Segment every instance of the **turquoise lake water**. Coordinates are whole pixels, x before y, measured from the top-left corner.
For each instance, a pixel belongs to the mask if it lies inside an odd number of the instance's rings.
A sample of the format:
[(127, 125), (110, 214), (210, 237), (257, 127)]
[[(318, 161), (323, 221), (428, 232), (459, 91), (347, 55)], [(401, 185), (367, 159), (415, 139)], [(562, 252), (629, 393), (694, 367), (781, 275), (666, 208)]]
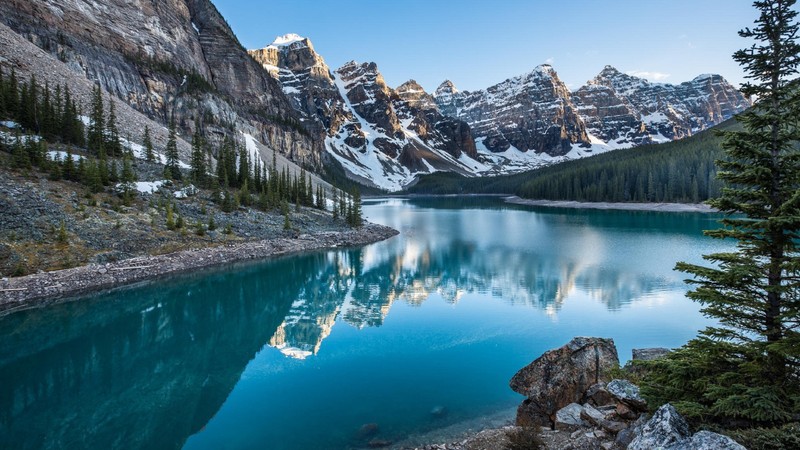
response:
[(728, 248), (729, 244), (702, 236), (702, 230), (716, 227), (715, 216), (697, 214), (554, 209), (505, 205), (499, 198), (461, 197), (453, 198), (377, 199), (364, 202), (367, 219), (400, 229), (401, 235), (363, 248), (318, 252), (176, 277), (0, 319), (0, 448), (251, 449), (353, 449), (366, 447), (371, 439), (403, 445), (454, 435), (463, 430), (513, 418), (513, 409), (524, 399), (507, 387), (512, 374), (548, 349), (561, 346), (575, 335), (613, 337), (623, 363), (633, 348), (682, 345), (709, 322), (699, 313), (699, 306), (685, 298), (684, 274), (672, 271), (676, 261), (702, 262), (701, 254)]

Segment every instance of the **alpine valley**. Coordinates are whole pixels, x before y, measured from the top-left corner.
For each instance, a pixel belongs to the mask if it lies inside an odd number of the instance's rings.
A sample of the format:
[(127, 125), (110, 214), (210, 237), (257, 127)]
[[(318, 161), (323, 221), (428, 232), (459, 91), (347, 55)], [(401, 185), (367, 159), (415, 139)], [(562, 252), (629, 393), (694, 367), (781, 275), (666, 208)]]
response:
[[(166, 2), (128, 1), (8, 0), (0, 3), (3, 26), (53, 56), (47, 60), (58, 80), (68, 76), (98, 83), (106, 91), (130, 107), (137, 120), (126, 120), (122, 133), (137, 137), (150, 120), (165, 126), (174, 117), (181, 136), (190, 136), (199, 122), (209, 142), (220, 142), (225, 135), (249, 143), (264, 161), (272, 151), (317, 174), (336, 173), (367, 186), (393, 192), (412, 184), (418, 175), (438, 171), (448, 171), (471, 177), (513, 173), (625, 147), (681, 139), (718, 124), (750, 106), (750, 102), (721, 76), (707, 74), (677, 85), (652, 83), (608, 67), (572, 93), (549, 64), (536, 66), (530, 72), (475, 92), (459, 91), (451, 81), (445, 81), (431, 94), (412, 79), (395, 88), (388, 87), (375, 63), (350, 62), (332, 71), (307, 38), (289, 33), (262, 49), (246, 51), (210, 0), (183, 0)], [(0, 55), (26, 77), (36, 70), (19, 46), (8, 46)], [(181, 143), (182, 157), (188, 159), (188, 146)], [(88, 105), (87, 91), (79, 100)], [(160, 129), (154, 139), (164, 140)]]

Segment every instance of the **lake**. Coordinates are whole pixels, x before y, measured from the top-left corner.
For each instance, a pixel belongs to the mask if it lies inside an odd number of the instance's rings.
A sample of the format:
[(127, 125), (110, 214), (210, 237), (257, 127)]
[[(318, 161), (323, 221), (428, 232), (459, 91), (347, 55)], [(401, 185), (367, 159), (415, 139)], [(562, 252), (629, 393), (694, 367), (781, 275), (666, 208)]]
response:
[(701, 254), (731, 248), (731, 244), (703, 237), (702, 230), (716, 227), (716, 216), (700, 214), (557, 209), (509, 205), (494, 197), (369, 199), (363, 209), (367, 219), (399, 229), (401, 235), (363, 248), (318, 252), (180, 276), (42, 309), (26, 311), (0, 319), (0, 448), (253, 449), (345, 449), (366, 447), (371, 439), (403, 445), (455, 436), (465, 430), (509, 421), (522, 398), (507, 386), (512, 375), (543, 352), (562, 345), (576, 335), (614, 338), (622, 363), (630, 358), (632, 348), (682, 345), (710, 322), (699, 313), (699, 306), (685, 298), (685, 275), (672, 270), (676, 261), (702, 262)]

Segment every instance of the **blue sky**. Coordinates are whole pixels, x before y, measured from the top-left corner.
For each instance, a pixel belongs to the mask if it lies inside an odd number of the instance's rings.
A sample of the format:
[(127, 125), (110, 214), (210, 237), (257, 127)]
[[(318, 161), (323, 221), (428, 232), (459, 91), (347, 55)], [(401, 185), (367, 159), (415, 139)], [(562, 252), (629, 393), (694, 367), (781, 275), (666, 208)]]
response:
[(742, 69), (730, 58), (733, 52), (749, 44), (736, 31), (752, 24), (758, 15), (749, 0), (643, 0), (639, 1), (605, 0), (511, 0), (477, 1), (405, 0), (392, 2), (381, 0), (282, 0), (212, 0), (228, 21), (244, 46), (248, 48), (265, 47), (278, 35), (294, 33), (307, 37), (333, 70), (349, 60), (376, 62), (388, 85), (394, 87), (413, 78), (431, 93), (444, 79), (451, 79), (460, 90), (482, 89), (514, 76), (528, 72), (538, 64), (550, 63), (572, 90), (594, 77), (608, 63), (623, 72), (640, 75), (653, 81), (680, 83), (703, 73), (718, 73), (737, 85), (744, 81)]

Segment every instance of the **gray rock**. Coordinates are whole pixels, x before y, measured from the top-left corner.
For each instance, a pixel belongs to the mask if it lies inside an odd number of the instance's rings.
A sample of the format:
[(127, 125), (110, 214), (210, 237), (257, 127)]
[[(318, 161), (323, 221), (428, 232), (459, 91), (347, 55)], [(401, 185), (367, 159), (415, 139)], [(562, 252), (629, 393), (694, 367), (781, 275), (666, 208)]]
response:
[(517, 424), (553, 424), (556, 411), (571, 403), (580, 402), (588, 388), (595, 384), (608, 380), (610, 371), (619, 365), (616, 349), (612, 339), (584, 337), (576, 337), (563, 347), (548, 351), (515, 374), (509, 383), (512, 390), (529, 397), (518, 410)]
[(631, 428), (627, 428), (620, 431), (617, 435), (615, 440), (615, 444), (619, 447), (624, 449), (627, 448), (636, 436), (635, 431)]
[(746, 448), (729, 437), (719, 434), (707, 431), (700, 431), (693, 435), (690, 444), (691, 450), (746, 450)]
[(665, 404), (659, 408), (650, 420), (642, 427), (641, 432), (628, 446), (628, 450), (649, 450), (661, 448), (666, 449), (680, 449), (687, 448), (688, 442), (690, 438), (689, 427), (686, 421), (675, 409), (671, 404)]
[(621, 422), (606, 419), (605, 414), (590, 405), (585, 405), (581, 414), (581, 418), (613, 434), (615, 434), (624, 429), (628, 426)]
[(558, 430), (567, 430), (565, 431), (573, 430), (584, 425), (585, 423), (581, 418), (581, 414), (583, 410), (582, 406), (576, 403), (572, 403), (562, 408), (556, 412), (555, 427)]
[(614, 398), (607, 392), (605, 383), (598, 383), (591, 386), (586, 392), (584, 396), (583, 403), (588, 403), (594, 406), (602, 406), (612, 404), (614, 403)]
[(647, 410), (647, 402), (640, 396), (639, 387), (626, 380), (616, 379), (608, 383), (605, 390), (615, 398), (636, 410), (643, 411)]
[(671, 352), (671, 350), (667, 348), (652, 348), (632, 349), (632, 360), (649, 361), (661, 358), (665, 356)]

